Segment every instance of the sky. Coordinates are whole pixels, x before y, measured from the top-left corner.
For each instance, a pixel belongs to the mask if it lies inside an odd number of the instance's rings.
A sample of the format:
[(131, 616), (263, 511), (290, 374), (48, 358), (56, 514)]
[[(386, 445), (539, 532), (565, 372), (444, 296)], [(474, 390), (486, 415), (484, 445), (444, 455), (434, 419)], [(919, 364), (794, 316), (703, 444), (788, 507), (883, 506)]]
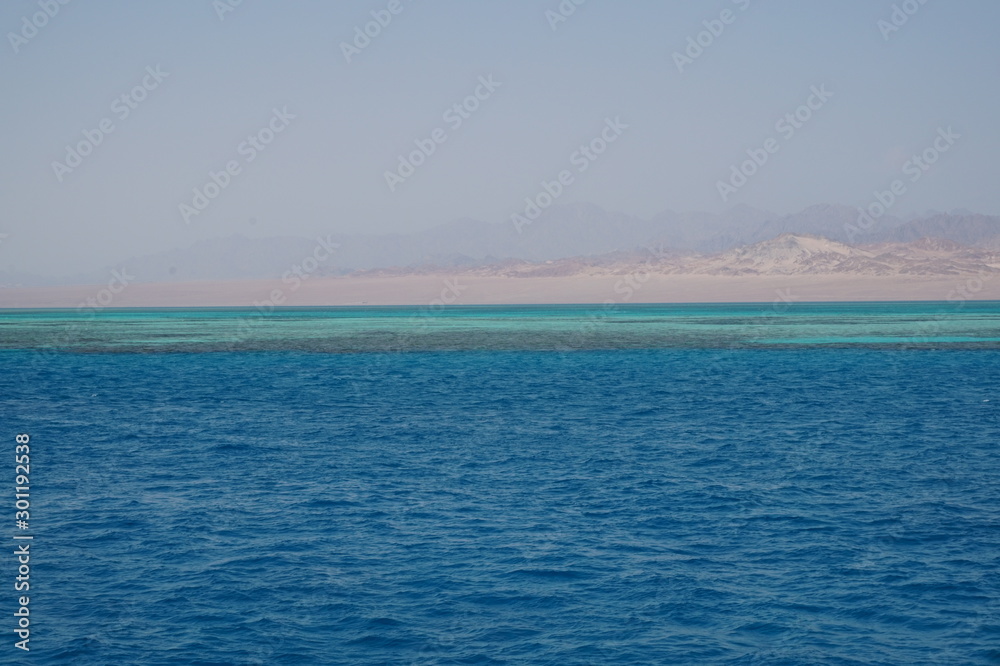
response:
[[(590, 203), (644, 218), (666, 210), (719, 212), (740, 204), (787, 214), (821, 202), (866, 206), (899, 179), (906, 184), (891, 206), (893, 215), (959, 208), (1000, 215), (996, 163), (1000, 150), (999, 40), (1000, 4), (990, 0), (837, 0), (729, 0), (681, 1), (645, 0), (392, 0), (327, 2), (316, 0), (174, 0), (166, 2), (7, 0), (0, 7), (0, 87), (3, 91), (0, 174), (0, 270), (60, 276), (218, 236), (312, 236), (325, 233), (406, 233), (467, 217), (504, 224), (536, 203)], [(911, 161), (926, 152), (933, 164)]]

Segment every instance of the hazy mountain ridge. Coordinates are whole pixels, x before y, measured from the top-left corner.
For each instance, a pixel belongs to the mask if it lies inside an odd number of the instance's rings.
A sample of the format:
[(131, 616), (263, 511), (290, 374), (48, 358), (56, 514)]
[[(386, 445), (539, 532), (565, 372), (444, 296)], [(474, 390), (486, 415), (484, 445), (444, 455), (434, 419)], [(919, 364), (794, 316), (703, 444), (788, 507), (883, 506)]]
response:
[(923, 238), (940, 238), (954, 241), (963, 245), (991, 248), (1000, 248), (1000, 217), (969, 213), (957, 214), (936, 213), (931, 216), (911, 220), (889, 231), (873, 234), (879, 240), (901, 242), (908, 242)]
[(889, 243), (855, 246), (812, 235), (783, 234), (777, 238), (729, 251), (713, 256), (682, 261), (675, 272), (732, 275), (850, 274), (875, 276), (894, 275), (937, 275), (993, 274), (1000, 271), (1000, 252), (965, 246), (943, 239), (920, 239), (911, 243)]
[[(953, 214), (935, 212), (905, 220), (886, 215), (866, 229), (858, 226), (858, 209), (840, 205), (816, 205), (790, 215), (779, 215), (741, 205), (720, 214), (663, 212), (647, 219), (607, 211), (593, 204), (577, 204), (552, 207), (520, 232), (513, 225), (462, 219), (410, 234), (368, 235), (328, 234), (321, 239), (296, 237), (249, 238), (237, 236), (200, 241), (186, 248), (167, 250), (119, 262), (139, 282), (252, 279), (276, 279), (298, 268), (321, 247), (339, 246), (309, 267), (309, 274), (333, 276), (378, 269), (395, 274), (432, 270), (510, 270), (517, 265), (530, 272), (572, 271), (571, 265), (605, 264), (616, 253), (669, 251), (675, 263), (662, 269), (735, 275), (763, 270), (779, 271), (826, 270), (878, 275), (902, 270), (927, 271), (966, 270), (978, 261), (954, 248), (955, 259), (907, 256), (905, 250), (889, 246), (929, 237), (947, 240), (967, 248), (1000, 249), (1000, 217), (957, 211)], [(803, 257), (811, 242), (801, 241), (793, 253), (788, 241), (765, 248), (773, 257), (756, 256), (747, 248), (787, 235), (820, 237), (853, 249), (886, 244), (885, 257), (866, 254), (875, 250), (845, 251), (832, 245)], [(110, 268), (61, 279), (0, 273), (0, 285), (99, 284), (108, 280)], [(682, 262), (677, 257), (693, 255)]]
[(845, 274), (875, 276), (906, 276), (987, 275), (1000, 274), (1000, 251), (965, 246), (945, 239), (922, 239), (909, 243), (887, 243), (853, 246), (815, 235), (782, 234), (776, 238), (714, 254), (652, 250), (610, 253), (605, 255), (551, 260), (541, 263), (512, 260), (489, 265), (460, 269), (429, 265), (417, 268), (378, 269), (354, 272), (354, 276), (399, 276), (444, 273), (458, 275), (505, 277), (550, 277), (580, 275), (594, 276), (651, 273), (666, 275), (711, 275), (724, 276)]

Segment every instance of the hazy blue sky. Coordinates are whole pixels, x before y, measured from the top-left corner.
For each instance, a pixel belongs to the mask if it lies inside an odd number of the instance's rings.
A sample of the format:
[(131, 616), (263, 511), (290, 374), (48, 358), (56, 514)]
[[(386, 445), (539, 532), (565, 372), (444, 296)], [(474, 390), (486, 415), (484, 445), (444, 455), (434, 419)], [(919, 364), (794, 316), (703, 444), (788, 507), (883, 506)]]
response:
[[(402, 232), (467, 217), (505, 223), (564, 168), (575, 175), (558, 202), (586, 201), (644, 217), (666, 209), (720, 211), (738, 203), (789, 213), (815, 203), (865, 204), (900, 175), (908, 157), (932, 146), (940, 126), (962, 135), (897, 203), (893, 213), (962, 207), (1000, 215), (996, 160), (1000, 152), (998, 79), (1000, 3), (989, 0), (909, 0), (918, 10), (886, 39), (877, 21), (891, 21), (894, 1), (717, 0), (693, 2), (587, 0), (553, 30), (545, 12), (559, 10), (559, 0), (400, 0), (402, 10), (348, 63), (341, 49), (389, 0), (348, 2), (244, 0), (220, 20), (218, 0), (173, 0), (166, 2), (8, 0), (0, 6), (0, 84), (4, 93), (0, 204), (0, 270), (58, 273), (94, 268), (128, 257), (235, 232), (255, 236), (331, 232)], [(779, 148), (747, 183), (723, 202), (716, 183), (772, 136)], [(448, 139), (392, 193), (383, 175), (439, 127)], [(618, 118), (629, 127), (581, 174), (570, 160), (578, 146), (600, 136), (606, 118)], [(232, 160), (241, 170), (208, 206), (186, 224), (179, 208)], [(673, 56), (726, 9), (732, 22), (680, 73)], [(774, 123), (806, 102), (814, 85), (834, 93), (790, 138), (777, 131)], [(442, 115), (491, 75), (499, 86), (457, 128)], [(52, 167), (106, 118), (115, 128), (70, 172)], [(246, 138), (269, 126), (275, 107), (294, 115), (252, 161)], [(59, 11), (34, 33), (22, 24), (49, 3)], [(143, 82), (148, 86), (128, 108), (118, 99)], [(147, 67), (170, 74), (157, 83)]]

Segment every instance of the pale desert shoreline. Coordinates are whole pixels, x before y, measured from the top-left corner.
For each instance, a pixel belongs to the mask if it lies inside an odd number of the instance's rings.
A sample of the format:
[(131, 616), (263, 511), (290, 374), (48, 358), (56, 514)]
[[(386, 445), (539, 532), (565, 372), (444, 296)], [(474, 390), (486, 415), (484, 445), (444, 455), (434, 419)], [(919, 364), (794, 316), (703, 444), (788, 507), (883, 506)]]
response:
[(777, 276), (648, 275), (645, 281), (622, 276), (520, 277), (491, 277), (441, 274), (398, 277), (311, 278), (296, 288), (279, 280), (253, 280), (131, 284), (113, 293), (106, 285), (0, 288), (0, 308), (91, 308), (228, 307), (395, 305), (428, 306), (450, 305), (632, 303), (777, 302), (1000, 300), (1000, 278), (968, 276), (910, 276), (795, 275)]

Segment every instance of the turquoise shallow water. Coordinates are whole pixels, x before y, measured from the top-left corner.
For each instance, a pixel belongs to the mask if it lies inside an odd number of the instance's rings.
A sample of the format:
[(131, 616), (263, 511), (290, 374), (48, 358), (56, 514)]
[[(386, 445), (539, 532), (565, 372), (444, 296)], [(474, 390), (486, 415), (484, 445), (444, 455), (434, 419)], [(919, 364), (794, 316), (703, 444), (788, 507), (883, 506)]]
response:
[[(1, 663), (74, 664), (1000, 664), (1000, 359), (997, 304), (796, 305), (781, 314), (766, 306), (636, 306), (591, 319), (598, 307), (468, 308), (426, 316), (414, 309), (294, 310), (264, 316), (244, 335), (235, 334), (248, 311), (105, 312), (91, 321), (69, 312), (0, 312), (0, 438), (13, 450), (15, 433), (31, 434), (32, 653), (18, 661), (9, 621)], [(0, 612), (12, 619), (14, 592), (0, 595)], [(4, 557), (0, 577), (13, 581), (14, 560)]]
[(111, 310), (84, 315), (72, 310), (30, 311), (0, 310), (0, 349), (59, 349), (79, 351), (168, 352), (291, 350), (322, 352), (470, 350), (543, 350), (690, 348), (739, 348), (817, 345), (947, 348), (1000, 348), (1000, 302), (862, 303), (561, 306), (464, 306), (436, 310), (425, 308), (291, 308), (265, 312), (251, 309), (149, 310)]

